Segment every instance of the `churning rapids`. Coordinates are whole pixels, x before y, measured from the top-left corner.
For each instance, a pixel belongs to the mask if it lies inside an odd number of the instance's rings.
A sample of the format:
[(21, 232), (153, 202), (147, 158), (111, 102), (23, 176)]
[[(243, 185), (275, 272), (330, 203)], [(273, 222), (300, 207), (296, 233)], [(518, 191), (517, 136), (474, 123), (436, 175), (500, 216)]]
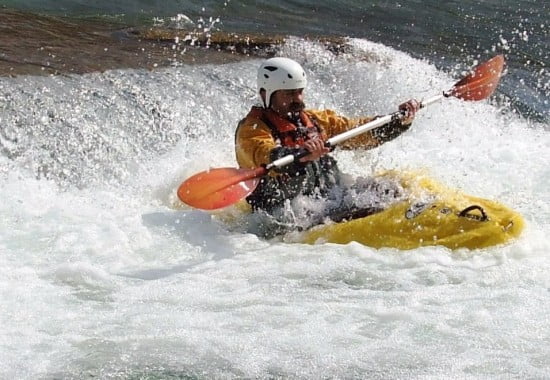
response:
[[(447, 185), (477, 196), (495, 199), (519, 211), (528, 222), (522, 237), (510, 244), (477, 251), (451, 251), (440, 246), (406, 251), (370, 248), (356, 244), (312, 246), (263, 241), (252, 235), (231, 232), (207, 213), (185, 208), (176, 201), (175, 189), (184, 178), (209, 167), (235, 166), (233, 135), (236, 124), (255, 101), (255, 72), (260, 60), (255, 59), (222, 65), (185, 65), (153, 71), (125, 70), (75, 76), (0, 78), (0, 204), (1, 378), (365, 378), (428, 378), (547, 377), (550, 373), (550, 134), (548, 125), (531, 122), (514, 113), (502, 98), (470, 104), (452, 98), (420, 112), (411, 131), (374, 151), (336, 152), (343, 169), (353, 175), (365, 175), (386, 169), (421, 170)], [(451, 75), (400, 52), (363, 40), (352, 40), (353, 51), (336, 57), (316, 43), (290, 38), (280, 52), (303, 63), (311, 81), (305, 97), (308, 106), (332, 108), (348, 116), (387, 114), (410, 97), (426, 98), (449, 88), (464, 72)]]

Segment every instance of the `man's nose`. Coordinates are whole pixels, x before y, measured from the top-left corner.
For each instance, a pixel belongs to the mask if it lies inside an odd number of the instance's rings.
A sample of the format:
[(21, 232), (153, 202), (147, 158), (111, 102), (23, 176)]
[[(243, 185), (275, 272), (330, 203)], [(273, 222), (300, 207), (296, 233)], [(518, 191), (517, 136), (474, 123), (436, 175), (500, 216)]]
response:
[(295, 101), (302, 101), (303, 97), (303, 92), (301, 91), (294, 91), (292, 94), (292, 100)]

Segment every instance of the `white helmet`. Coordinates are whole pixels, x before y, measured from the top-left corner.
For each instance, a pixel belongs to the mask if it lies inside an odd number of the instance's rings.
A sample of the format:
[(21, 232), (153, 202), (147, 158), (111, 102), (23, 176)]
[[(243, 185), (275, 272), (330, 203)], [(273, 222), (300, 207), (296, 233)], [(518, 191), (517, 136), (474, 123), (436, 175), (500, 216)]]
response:
[(265, 60), (260, 67), (257, 74), (258, 92), (263, 88), (266, 92), (265, 100), (266, 108), (270, 107), (271, 96), (276, 90), (289, 89), (289, 90), (296, 89), (305, 88), (307, 83), (305, 71), (303, 69), (297, 62), (291, 59), (282, 57), (276, 57)]

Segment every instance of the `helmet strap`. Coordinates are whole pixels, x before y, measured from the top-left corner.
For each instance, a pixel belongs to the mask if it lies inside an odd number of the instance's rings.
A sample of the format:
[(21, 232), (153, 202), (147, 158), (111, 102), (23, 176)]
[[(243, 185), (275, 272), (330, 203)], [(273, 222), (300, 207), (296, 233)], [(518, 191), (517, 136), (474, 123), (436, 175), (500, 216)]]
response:
[(263, 87), (259, 92), (260, 97), (262, 100), (264, 108), (267, 109), (266, 94), (267, 93), (265, 89)]

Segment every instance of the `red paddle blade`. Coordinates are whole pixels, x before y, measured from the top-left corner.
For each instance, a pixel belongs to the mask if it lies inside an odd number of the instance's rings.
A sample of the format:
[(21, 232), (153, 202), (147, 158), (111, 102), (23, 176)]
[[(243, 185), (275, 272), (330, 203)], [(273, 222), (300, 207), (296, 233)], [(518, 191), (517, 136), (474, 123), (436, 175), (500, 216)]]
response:
[(504, 59), (503, 55), (498, 55), (476, 67), (473, 72), (468, 75), (455, 84), (453, 88), (450, 90), (449, 95), (465, 100), (474, 100), (472, 101), (482, 100), (490, 96), (495, 91), (501, 77), (504, 66)]
[(179, 187), (177, 193), (179, 199), (183, 202), (192, 207), (207, 210), (212, 210), (225, 207), (235, 203), (249, 195), (257, 186), (259, 182), (259, 178), (266, 173), (266, 169), (262, 167), (254, 169), (220, 168), (212, 169), (196, 174), (184, 181)]

